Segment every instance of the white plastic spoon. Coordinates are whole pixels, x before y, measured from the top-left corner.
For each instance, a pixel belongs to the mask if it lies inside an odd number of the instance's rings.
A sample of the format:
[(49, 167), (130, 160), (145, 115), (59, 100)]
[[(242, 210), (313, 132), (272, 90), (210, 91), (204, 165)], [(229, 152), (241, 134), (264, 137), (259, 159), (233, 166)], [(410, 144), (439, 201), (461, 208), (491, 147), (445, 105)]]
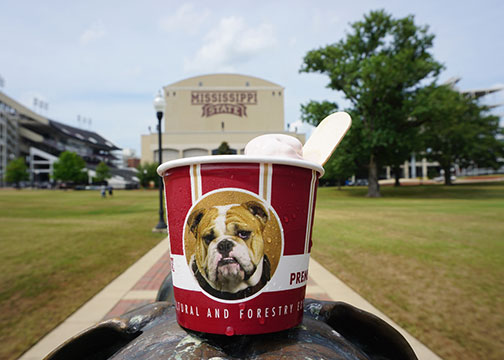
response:
[(303, 147), (303, 159), (314, 162), (322, 166), (325, 164), (341, 141), (351, 125), (351, 117), (345, 112), (337, 112), (328, 116), (323, 120), (319, 124)]

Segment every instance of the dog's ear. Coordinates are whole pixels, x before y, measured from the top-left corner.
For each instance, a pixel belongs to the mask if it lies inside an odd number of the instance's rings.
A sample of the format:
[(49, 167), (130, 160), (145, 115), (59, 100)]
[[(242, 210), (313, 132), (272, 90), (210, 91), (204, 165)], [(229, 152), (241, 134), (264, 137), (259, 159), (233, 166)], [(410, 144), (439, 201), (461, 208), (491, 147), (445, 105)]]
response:
[(248, 201), (250, 202), (243, 203), (242, 206), (243, 206), (250, 212), (260, 220), (264, 226), (269, 219), (269, 215), (268, 212), (265, 207), (261, 203), (254, 201)]
[(196, 236), (197, 236), (197, 229), (200, 222), (206, 210), (202, 209), (198, 209), (200, 210), (196, 210), (191, 213), (188, 219), (187, 224), (189, 227), (191, 232)]

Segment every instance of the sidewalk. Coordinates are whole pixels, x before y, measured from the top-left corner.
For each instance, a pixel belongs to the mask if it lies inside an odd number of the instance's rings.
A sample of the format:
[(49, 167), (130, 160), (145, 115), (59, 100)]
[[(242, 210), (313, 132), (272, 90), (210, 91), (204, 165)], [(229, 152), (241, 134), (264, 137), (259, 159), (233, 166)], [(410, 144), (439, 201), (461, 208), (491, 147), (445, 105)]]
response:
[[(118, 277), (51, 332), (25, 353), (19, 360), (39, 360), (43, 358), (54, 349), (71, 337), (100, 321), (120, 315), (141, 305), (153, 302), (156, 298), (157, 292), (166, 275), (170, 271), (169, 250), (169, 241), (167, 237)], [(342, 301), (372, 313), (384, 320), (398, 330), (407, 339), (420, 360), (441, 360), (438, 356), (400, 327), (311, 258), (306, 293), (306, 297), (322, 300)]]

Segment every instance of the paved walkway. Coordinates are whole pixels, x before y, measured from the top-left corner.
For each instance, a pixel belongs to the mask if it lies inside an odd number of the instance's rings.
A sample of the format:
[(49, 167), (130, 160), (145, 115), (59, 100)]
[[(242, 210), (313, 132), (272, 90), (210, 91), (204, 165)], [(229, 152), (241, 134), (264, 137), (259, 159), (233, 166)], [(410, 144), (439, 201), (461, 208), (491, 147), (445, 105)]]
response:
[[(170, 271), (169, 250), (169, 242), (167, 237), (107, 286), (34, 346), (25, 353), (19, 360), (40, 360), (59, 345), (71, 337), (100, 321), (120, 315), (141, 305), (153, 302), (156, 298), (157, 292), (166, 275)], [(343, 301), (374, 314), (393, 326), (405, 337), (421, 360), (441, 360), (438, 356), (400, 327), (320, 265), (314, 259), (310, 260), (309, 279), (307, 285), (306, 297), (323, 300)]]

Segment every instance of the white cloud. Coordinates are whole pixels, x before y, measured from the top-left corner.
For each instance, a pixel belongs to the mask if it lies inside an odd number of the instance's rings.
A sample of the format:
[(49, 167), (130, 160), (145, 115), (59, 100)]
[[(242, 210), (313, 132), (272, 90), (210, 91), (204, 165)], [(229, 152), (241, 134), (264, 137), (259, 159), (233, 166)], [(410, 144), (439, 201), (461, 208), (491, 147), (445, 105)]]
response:
[(183, 31), (189, 34), (193, 34), (197, 33), (200, 27), (210, 15), (211, 12), (207, 9), (196, 9), (192, 3), (186, 3), (179, 7), (173, 15), (163, 17), (159, 22), (159, 27), (167, 32), (178, 31)]
[(94, 42), (101, 38), (102, 38), (106, 35), (106, 31), (104, 26), (102, 22), (100, 21), (93, 24), (87, 29), (83, 32), (80, 38), (80, 43), (84, 45)]
[(185, 70), (202, 72), (213, 71), (221, 71), (230, 72), (235, 71), (234, 65), (241, 62), (245, 62), (255, 55), (273, 46), (276, 42), (272, 25), (268, 24), (261, 24), (256, 27), (248, 27), (245, 23), (244, 18), (232, 16), (221, 19), (217, 27), (209, 32), (204, 38), (205, 44), (201, 47), (193, 58), (185, 61)]
[(320, 34), (318, 33), (334, 32), (335, 29), (348, 25), (341, 19), (341, 12), (337, 12), (333, 10), (326, 9), (314, 8), (311, 14), (311, 30), (315, 33)]

